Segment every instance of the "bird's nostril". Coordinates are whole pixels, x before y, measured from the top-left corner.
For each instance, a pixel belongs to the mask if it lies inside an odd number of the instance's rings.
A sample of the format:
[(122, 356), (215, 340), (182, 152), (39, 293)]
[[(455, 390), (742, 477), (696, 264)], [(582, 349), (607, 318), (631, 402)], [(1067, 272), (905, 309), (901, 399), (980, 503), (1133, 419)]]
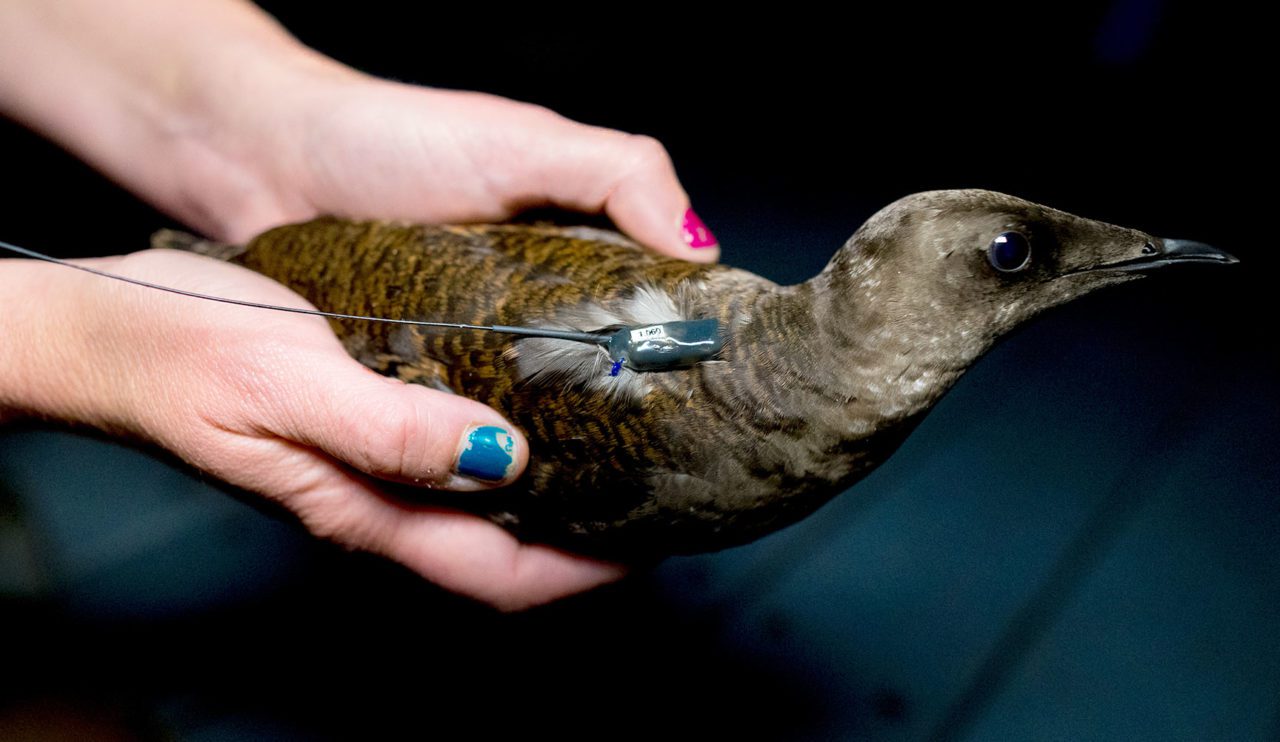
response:
[(1156, 253), (1157, 251), (1153, 243), (1147, 241), (1144, 245), (1142, 249), (1142, 255), (1151, 255)]

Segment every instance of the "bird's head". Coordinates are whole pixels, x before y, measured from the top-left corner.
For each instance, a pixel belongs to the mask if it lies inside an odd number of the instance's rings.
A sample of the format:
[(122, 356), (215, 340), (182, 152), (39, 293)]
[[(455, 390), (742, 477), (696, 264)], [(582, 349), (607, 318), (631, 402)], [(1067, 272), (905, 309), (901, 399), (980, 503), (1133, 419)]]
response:
[(970, 189), (918, 193), (896, 201), (870, 218), (833, 260), (824, 274), (830, 282), (828, 311), (840, 315), (838, 304), (847, 303), (861, 328), (886, 335), (877, 345), (940, 366), (967, 366), (998, 337), (1043, 310), (1072, 300), (1103, 287), (1134, 280), (1157, 268), (1184, 263), (1235, 263), (1233, 256), (1202, 243), (1158, 238), (1143, 232), (1079, 217), (996, 192)]

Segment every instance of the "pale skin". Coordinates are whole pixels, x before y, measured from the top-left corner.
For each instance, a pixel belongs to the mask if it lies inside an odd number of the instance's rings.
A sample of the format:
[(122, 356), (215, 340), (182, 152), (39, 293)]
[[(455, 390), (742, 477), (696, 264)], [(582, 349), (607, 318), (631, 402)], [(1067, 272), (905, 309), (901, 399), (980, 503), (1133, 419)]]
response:
[[(254, 5), (238, 0), (1, 0), (0, 5), (0, 110), (57, 141), (138, 195), (208, 236), (238, 242), (272, 226), (324, 214), (432, 222), (495, 221), (539, 203), (607, 214), (624, 231), (660, 253), (713, 262), (717, 248), (693, 250), (683, 240), (680, 222), (690, 203), (662, 146), (651, 139), (574, 123), (546, 109), (482, 94), (429, 89), (370, 78), (304, 47)], [(281, 503), (318, 535), (396, 560), (447, 589), (511, 610), (541, 603), (618, 579), (624, 568), (518, 541), (489, 522), (457, 513), (414, 507), (382, 495), (380, 479), (465, 490), (494, 485), (452, 473), (461, 439), (474, 424), (500, 425), (516, 436), (517, 475), (527, 462), (527, 441), (495, 411), (472, 401), (378, 376), (350, 359), (321, 318), (215, 305), (155, 292), (28, 260), (0, 260), (0, 284), (12, 300), (0, 318), (0, 420), (32, 416), (86, 425), (156, 443), (215, 476)], [(244, 269), (185, 253), (147, 251), (91, 261), (97, 267), (171, 286), (260, 302), (308, 306), (292, 291)]]

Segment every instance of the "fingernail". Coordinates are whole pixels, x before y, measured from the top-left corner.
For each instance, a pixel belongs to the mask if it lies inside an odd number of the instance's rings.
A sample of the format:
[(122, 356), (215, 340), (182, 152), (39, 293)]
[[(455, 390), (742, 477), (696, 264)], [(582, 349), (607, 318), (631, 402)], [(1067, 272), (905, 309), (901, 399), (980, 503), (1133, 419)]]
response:
[(693, 210), (689, 208), (685, 213), (682, 224), (683, 238), (688, 245), (693, 248), (703, 248), (716, 246), (718, 243), (715, 237)]
[(472, 428), (466, 436), (455, 467), (458, 474), (490, 482), (501, 481), (507, 477), (515, 461), (515, 440), (511, 433), (500, 427), (487, 425)]

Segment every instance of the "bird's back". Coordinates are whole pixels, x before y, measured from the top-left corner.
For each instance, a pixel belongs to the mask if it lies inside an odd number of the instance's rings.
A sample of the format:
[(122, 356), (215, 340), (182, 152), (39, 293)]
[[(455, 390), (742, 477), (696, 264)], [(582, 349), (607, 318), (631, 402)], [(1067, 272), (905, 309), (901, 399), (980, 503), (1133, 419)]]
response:
[[(327, 218), (270, 230), (251, 241), (233, 261), (284, 283), (325, 311), (384, 317), (486, 325), (493, 324), (555, 327), (593, 319), (588, 308), (624, 306), (640, 285), (669, 292), (713, 269), (651, 254), (618, 234), (601, 230), (534, 225), (427, 226), (374, 222), (353, 222)], [(518, 376), (510, 336), (476, 331), (438, 330), (365, 322), (335, 321), (341, 338), (352, 353), (371, 366), (443, 364), (447, 369), (443, 382), (453, 390), (501, 408)], [(603, 327), (610, 318), (603, 313), (599, 319)]]

